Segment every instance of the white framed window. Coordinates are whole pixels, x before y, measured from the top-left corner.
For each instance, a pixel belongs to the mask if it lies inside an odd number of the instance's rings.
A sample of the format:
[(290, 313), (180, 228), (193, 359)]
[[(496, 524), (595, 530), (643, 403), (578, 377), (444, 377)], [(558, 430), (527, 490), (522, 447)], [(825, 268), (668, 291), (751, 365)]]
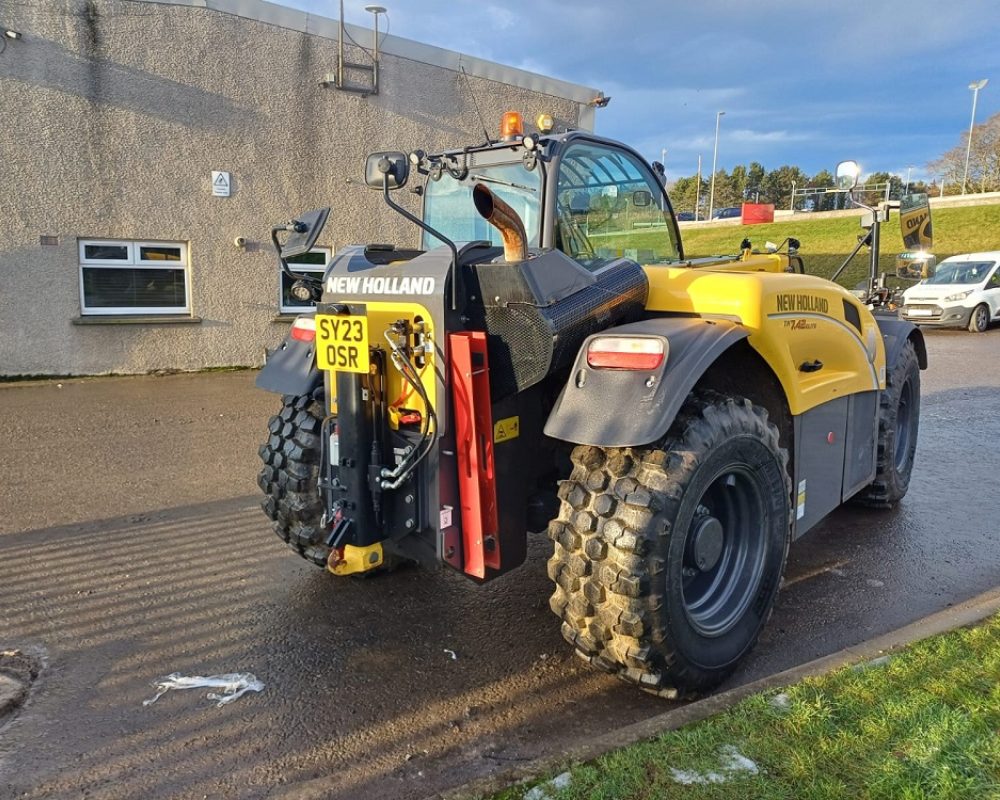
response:
[[(332, 255), (331, 247), (317, 247), (302, 255), (291, 257), (286, 259), (292, 271), (305, 274), (314, 274), (321, 278)], [(279, 264), (279, 312), (289, 314), (307, 313), (315, 311), (315, 303), (300, 301), (293, 297), (290, 292), (293, 281), (281, 270)]]
[(129, 315), (190, 314), (190, 283), (188, 277), (188, 247), (186, 243), (157, 241), (89, 240), (79, 240), (81, 312), (85, 315)]

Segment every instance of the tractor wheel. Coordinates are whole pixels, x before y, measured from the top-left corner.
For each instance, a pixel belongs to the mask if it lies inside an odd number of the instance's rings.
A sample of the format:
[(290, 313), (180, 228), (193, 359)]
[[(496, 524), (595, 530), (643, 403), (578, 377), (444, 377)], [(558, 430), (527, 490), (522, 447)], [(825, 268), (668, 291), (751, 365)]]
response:
[(325, 568), (330, 550), (324, 543), (325, 534), (320, 522), (323, 509), (317, 485), (320, 456), (320, 431), (323, 415), (323, 387), (319, 386), (311, 395), (298, 396), (284, 395), (281, 411), (268, 422), (269, 438), (258, 450), (263, 466), (258, 476), (258, 484), (266, 496), (262, 503), (263, 510), (273, 522), (274, 531), (304, 558)]
[(981, 304), (976, 306), (971, 315), (968, 327), (969, 332), (981, 333), (985, 332), (989, 326), (990, 318), (989, 307), (985, 304)]
[[(302, 557), (321, 567), (326, 567), (331, 548), (325, 545), (326, 532), (320, 524), (323, 508), (318, 488), (320, 453), (320, 435), (323, 416), (324, 389), (321, 385), (311, 395), (303, 396), (284, 395), (282, 410), (268, 421), (269, 439), (258, 450), (263, 466), (258, 476), (258, 484), (266, 496), (261, 506), (273, 523), (274, 531)], [(379, 567), (349, 576), (356, 579), (366, 579), (387, 573), (412, 563), (410, 560), (389, 552), (383, 552), (383, 562)]]
[(765, 410), (744, 399), (705, 393), (690, 397), (662, 443), (652, 447), (603, 448), (586, 446), (574, 448), (572, 476), (560, 486), (561, 512), (548, 528), (556, 547), (547, 569), (556, 586), (549, 605), (563, 621), (562, 634), (587, 662), (663, 697), (685, 695), (710, 689), (722, 681), (754, 645), (771, 612), (784, 570), (791, 524), (791, 483), (787, 470), (788, 457)]
[(877, 508), (892, 508), (907, 492), (913, 467), (919, 427), (920, 395), (920, 372), (916, 352), (912, 342), (907, 342), (899, 356), (888, 371), (885, 390), (880, 398), (876, 475), (875, 480), (855, 496), (854, 500), (861, 505)]

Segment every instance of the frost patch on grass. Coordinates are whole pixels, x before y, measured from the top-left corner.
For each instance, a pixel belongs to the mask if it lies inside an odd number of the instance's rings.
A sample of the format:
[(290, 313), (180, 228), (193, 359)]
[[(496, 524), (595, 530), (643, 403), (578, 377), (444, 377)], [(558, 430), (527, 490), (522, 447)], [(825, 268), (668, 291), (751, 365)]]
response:
[(727, 745), (720, 749), (720, 772), (711, 771), (705, 773), (669, 768), (675, 782), (685, 785), (701, 785), (725, 783), (739, 773), (759, 774), (759, 767), (750, 759), (741, 754), (735, 746)]
[(569, 786), (571, 782), (571, 773), (567, 771), (559, 775), (548, 781), (533, 788), (524, 795), (524, 800), (550, 800), (551, 796), (550, 791), (557, 791), (565, 788)]
[(859, 663), (852, 666), (853, 671), (861, 671), (869, 668), (880, 667), (890, 662), (892, 656), (884, 655), (868, 661)]

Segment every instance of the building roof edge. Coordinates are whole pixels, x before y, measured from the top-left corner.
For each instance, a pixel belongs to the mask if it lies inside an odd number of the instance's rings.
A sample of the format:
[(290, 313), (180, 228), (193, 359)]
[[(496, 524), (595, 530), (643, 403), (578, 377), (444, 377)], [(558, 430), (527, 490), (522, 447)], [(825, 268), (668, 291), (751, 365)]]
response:
[[(456, 71), (463, 67), (470, 76), (487, 79), (570, 100), (582, 104), (587, 104), (602, 93), (597, 89), (569, 82), (393, 35), (385, 35), (379, 42), (379, 49), (383, 53)], [(260, 0), (136, 0), (142, 2), (208, 9), (337, 41), (339, 37), (339, 24), (338, 20)], [(363, 42), (373, 31), (350, 23), (345, 23), (345, 28), (350, 37)]]

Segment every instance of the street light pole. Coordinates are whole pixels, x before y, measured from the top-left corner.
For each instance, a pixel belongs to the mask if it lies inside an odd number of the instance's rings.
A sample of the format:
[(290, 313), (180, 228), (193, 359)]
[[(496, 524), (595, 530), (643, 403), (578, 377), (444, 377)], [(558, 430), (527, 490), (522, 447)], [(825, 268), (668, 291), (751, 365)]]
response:
[(966, 188), (970, 162), (971, 148), (975, 118), (978, 92), (987, 85), (989, 79), (981, 79), (981, 80), (970, 83), (968, 88), (973, 91), (972, 118), (971, 118), (965, 163), (965, 167), (963, 177), (962, 194), (966, 194)]
[(700, 197), (700, 188), (702, 177), (702, 158), (699, 153), (698, 162), (696, 184), (696, 193), (694, 213), (694, 220), (699, 221)]
[(910, 182), (911, 175), (912, 165), (907, 165), (907, 171), (906, 180), (903, 193), (904, 195), (908, 193), (908, 190)]
[(716, 117), (715, 140), (713, 155), (712, 176), (711, 180), (710, 197), (708, 219), (711, 220), (714, 208), (714, 195), (716, 175), (720, 120), (726, 111), (718, 111)]

